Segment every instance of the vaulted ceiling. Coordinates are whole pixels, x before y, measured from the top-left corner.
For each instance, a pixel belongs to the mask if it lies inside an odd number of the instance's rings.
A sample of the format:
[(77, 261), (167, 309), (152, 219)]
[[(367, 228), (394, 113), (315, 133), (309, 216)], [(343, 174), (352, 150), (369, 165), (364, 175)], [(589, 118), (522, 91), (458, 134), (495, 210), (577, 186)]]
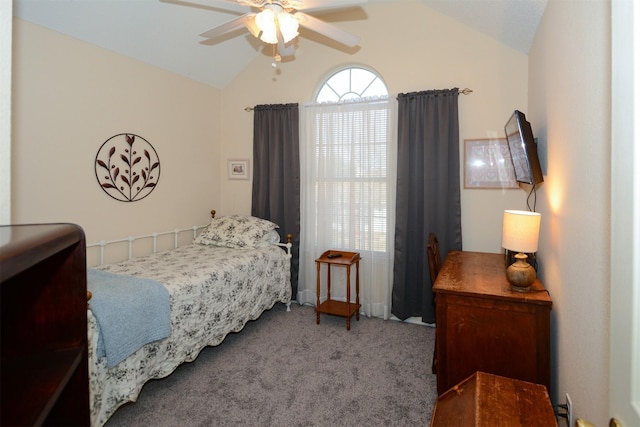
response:
[[(162, 68), (218, 88), (223, 88), (257, 56), (263, 54), (263, 43), (246, 32), (235, 32), (213, 42), (198, 36), (203, 32), (233, 19), (248, 11), (247, 7), (230, 1), (212, 0), (14, 0), (14, 16), (24, 20)], [(548, 0), (368, 0), (368, 3), (397, 3), (399, 8), (407, 1), (417, 1), (523, 53), (528, 54), (545, 7)], [(354, 16), (366, 20), (366, 13), (348, 14), (341, 9), (317, 16), (339, 27), (341, 22)], [(305, 33), (303, 28), (300, 34), (313, 39), (313, 34)], [(306, 43), (304, 38), (297, 43)]]

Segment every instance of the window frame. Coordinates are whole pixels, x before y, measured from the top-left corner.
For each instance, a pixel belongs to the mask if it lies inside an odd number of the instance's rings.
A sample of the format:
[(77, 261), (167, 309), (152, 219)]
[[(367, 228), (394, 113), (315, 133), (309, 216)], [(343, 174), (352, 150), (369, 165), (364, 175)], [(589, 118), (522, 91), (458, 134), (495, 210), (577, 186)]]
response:
[[(377, 97), (388, 97), (389, 93), (388, 86), (379, 72), (372, 68), (361, 64), (350, 64), (334, 69), (325, 75), (321, 80), (313, 95), (313, 102), (320, 103), (331, 103), (330, 101), (319, 101), (318, 98), (324, 89), (329, 83), (329, 81), (337, 75), (346, 71), (351, 71), (355, 69), (362, 70), (372, 74), (375, 78), (359, 95), (359, 100)], [(384, 87), (387, 93), (363, 97), (362, 95), (375, 81), (377, 79)], [(339, 96), (336, 91), (332, 91), (337, 94), (340, 100), (331, 102), (334, 103), (347, 102), (349, 101), (342, 99), (346, 93), (353, 93), (352, 91), (344, 92)], [(353, 100), (356, 98), (351, 98), (349, 99)]]

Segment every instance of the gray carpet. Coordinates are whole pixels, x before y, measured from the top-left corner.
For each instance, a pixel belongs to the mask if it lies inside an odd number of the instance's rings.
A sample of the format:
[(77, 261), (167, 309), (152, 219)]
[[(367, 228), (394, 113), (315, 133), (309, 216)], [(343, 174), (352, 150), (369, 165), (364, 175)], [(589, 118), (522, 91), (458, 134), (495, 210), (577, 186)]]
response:
[(426, 326), (362, 317), (357, 323), (353, 317), (350, 331), (346, 330), (344, 318), (322, 315), (320, 324), (316, 325), (314, 307), (292, 304), (292, 312), (285, 312), (284, 305), (278, 304), (256, 321), (251, 322), (239, 333), (229, 335), (220, 346), (205, 348), (194, 362), (184, 364), (168, 377), (146, 383), (137, 401), (121, 407), (107, 423), (106, 427), (129, 426), (422, 426), (429, 424), (436, 395), (436, 379), (430, 368), (436, 330)]

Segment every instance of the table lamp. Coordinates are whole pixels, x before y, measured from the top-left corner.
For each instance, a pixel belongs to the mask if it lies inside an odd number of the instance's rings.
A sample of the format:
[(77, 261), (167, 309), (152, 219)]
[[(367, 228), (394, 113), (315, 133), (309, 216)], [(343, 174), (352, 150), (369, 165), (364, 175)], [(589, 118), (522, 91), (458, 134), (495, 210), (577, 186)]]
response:
[(536, 280), (536, 270), (526, 261), (528, 257), (527, 253), (536, 253), (538, 246), (538, 241), (541, 215), (535, 212), (512, 210), (505, 210), (503, 219), (502, 242), (502, 247), (506, 249), (518, 253), (515, 255), (516, 261), (507, 268), (506, 276), (509, 282), (514, 290), (524, 292), (528, 291), (530, 286)]

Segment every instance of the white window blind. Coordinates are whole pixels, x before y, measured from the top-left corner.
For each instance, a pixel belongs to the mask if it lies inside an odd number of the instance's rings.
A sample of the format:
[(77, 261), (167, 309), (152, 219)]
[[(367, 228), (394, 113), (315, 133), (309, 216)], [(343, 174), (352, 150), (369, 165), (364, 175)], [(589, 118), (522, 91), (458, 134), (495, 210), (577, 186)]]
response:
[[(388, 128), (389, 118), (388, 100), (368, 103), (333, 105), (328, 112), (326, 105), (316, 110), (313, 116), (315, 129), (313, 166), (316, 171), (312, 197), (316, 210), (315, 240), (325, 240), (330, 247), (367, 251), (385, 252), (389, 249), (388, 228), (389, 197), (388, 178), (390, 173)], [(319, 238), (325, 232), (328, 239)]]
[[(365, 315), (388, 318), (390, 314), (391, 288), (393, 269), (393, 236), (395, 224), (396, 147), (395, 128), (395, 109), (391, 109), (391, 101), (385, 99), (334, 104), (316, 104), (303, 107), (301, 118), (301, 233), (299, 302), (316, 304), (316, 272), (315, 259), (326, 250), (333, 249), (360, 252), (362, 259), (360, 266), (360, 301)], [(346, 298), (346, 284), (341, 271), (332, 276), (332, 298)], [(320, 294), (321, 302), (327, 294)], [(350, 295), (356, 295), (353, 288)]]

